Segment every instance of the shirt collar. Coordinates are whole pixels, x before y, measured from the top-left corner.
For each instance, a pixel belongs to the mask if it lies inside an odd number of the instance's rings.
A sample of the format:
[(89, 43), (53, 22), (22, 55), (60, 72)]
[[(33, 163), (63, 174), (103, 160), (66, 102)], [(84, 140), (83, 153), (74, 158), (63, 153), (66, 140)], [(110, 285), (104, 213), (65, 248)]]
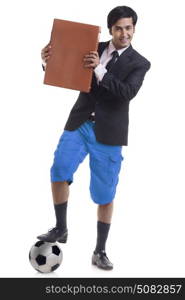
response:
[(115, 50), (118, 52), (119, 56), (127, 49), (130, 45), (124, 48), (119, 49), (117, 50), (113, 44), (112, 39), (109, 43), (107, 50), (107, 54), (110, 55), (111, 55), (111, 53)]

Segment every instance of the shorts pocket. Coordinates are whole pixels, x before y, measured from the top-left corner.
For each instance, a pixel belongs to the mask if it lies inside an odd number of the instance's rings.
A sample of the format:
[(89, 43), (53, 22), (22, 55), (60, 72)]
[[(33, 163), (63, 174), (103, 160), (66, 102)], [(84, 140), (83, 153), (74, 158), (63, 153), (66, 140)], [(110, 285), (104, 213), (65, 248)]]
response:
[(94, 157), (94, 156), (90, 159), (90, 163), (91, 173), (92, 178), (96, 178), (97, 181), (97, 178), (99, 182), (99, 179), (102, 183), (107, 185), (108, 183), (108, 169), (109, 161), (108, 157), (103, 157), (102, 155), (100, 159), (100, 157)]
[(113, 154), (109, 156), (109, 180), (110, 178), (109, 183), (112, 185), (114, 185), (118, 183), (118, 177), (121, 167), (122, 160), (124, 159), (122, 155), (121, 154), (117, 155)]

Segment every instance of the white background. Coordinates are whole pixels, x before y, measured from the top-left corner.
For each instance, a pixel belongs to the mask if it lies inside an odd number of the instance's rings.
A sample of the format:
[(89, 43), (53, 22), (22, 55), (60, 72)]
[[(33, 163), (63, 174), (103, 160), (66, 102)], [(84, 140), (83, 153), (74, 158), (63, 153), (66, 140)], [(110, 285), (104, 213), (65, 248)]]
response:
[[(105, 277), (185, 277), (184, 242), (184, 215), (185, 203), (184, 180), (185, 166), (184, 155), (185, 151), (184, 136), (185, 121), (184, 88), (185, 69), (184, 58), (184, 16), (183, 1), (161, 1), (135, 0), (119, 1), (53, 0), (25, 1), (21, 0), (11, 1), (6, 0), (1, 6), (0, 12), (1, 46), (0, 50), (1, 54), (0, 73), (1, 78), (0, 113), (1, 147), (0, 164), (1, 172), (0, 219), (1, 223), (0, 270), (0, 277)], [(91, 256), (96, 242), (96, 206), (89, 197), (89, 176), (88, 157), (80, 166), (74, 177), (74, 182), (70, 187), (68, 214), (69, 239), (67, 245), (61, 245), (64, 257), (61, 267), (53, 273), (48, 275), (37, 274), (28, 262), (28, 253), (38, 234), (46, 232), (55, 222), (50, 185), (50, 176), (49, 172), (53, 159), (53, 154), (70, 111), (78, 96), (78, 92), (70, 90), (44, 85), (40, 54), (41, 50), (49, 41), (53, 19), (58, 18), (102, 26), (100, 41), (108, 41), (111, 37), (106, 26), (106, 17), (110, 10), (119, 5), (131, 6), (138, 14), (138, 22), (132, 46), (151, 62), (151, 69), (146, 75), (142, 88), (130, 105), (130, 119), (128, 147), (123, 147), (124, 159), (115, 201), (115, 206), (111, 229), (107, 245), (107, 254), (114, 264), (114, 270), (110, 272), (102, 271), (91, 266)]]

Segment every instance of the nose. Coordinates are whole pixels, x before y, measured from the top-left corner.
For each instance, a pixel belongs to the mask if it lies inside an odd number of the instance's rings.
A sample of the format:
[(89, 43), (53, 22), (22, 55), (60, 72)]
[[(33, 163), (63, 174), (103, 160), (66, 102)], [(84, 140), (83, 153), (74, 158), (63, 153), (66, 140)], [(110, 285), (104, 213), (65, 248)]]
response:
[(122, 31), (122, 37), (125, 37), (127, 32), (126, 29), (123, 28)]

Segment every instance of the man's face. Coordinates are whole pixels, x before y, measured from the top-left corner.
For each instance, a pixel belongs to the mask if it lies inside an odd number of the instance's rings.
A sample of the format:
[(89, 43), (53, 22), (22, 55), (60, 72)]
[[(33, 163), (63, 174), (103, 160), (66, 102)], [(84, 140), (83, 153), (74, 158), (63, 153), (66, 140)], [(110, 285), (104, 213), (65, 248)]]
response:
[(112, 34), (112, 41), (116, 49), (120, 49), (129, 46), (133, 37), (134, 31), (135, 33), (135, 28), (132, 22), (132, 18), (121, 18), (111, 27), (110, 32), (111, 36)]

